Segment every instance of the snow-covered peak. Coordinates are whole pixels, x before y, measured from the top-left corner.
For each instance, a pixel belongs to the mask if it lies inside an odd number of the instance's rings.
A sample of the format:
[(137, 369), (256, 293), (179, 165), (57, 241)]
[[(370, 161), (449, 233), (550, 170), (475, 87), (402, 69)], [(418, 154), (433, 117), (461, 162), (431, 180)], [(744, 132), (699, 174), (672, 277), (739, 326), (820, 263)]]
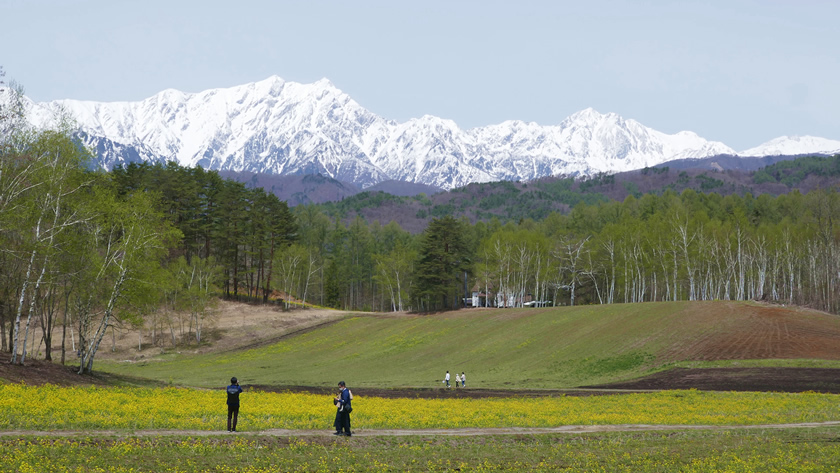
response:
[(605, 116), (590, 106), (584, 109), (574, 113), (567, 117), (567, 120), (575, 121), (582, 120), (597, 120)]
[(335, 89), (335, 87), (329, 79), (325, 78), (321, 78), (312, 85), (323, 88), (331, 88)]
[(266, 83), (273, 84), (278, 83), (282, 85), (286, 82), (283, 78), (277, 75), (272, 75), (267, 78), (261, 81), (256, 82), (259, 83)]
[(806, 136), (797, 136), (782, 136), (771, 140), (756, 147), (745, 150), (738, 153), (741, 156), (763, 156), (786, 155), (795, 155), (815, 153), (822, 154), (831, 154), (840, 153), (840, 141), (805, 135)]
[(591, 108), (586, 108), (586, 109), (576, 112), (561, 121), (559, 126), (564, 128), (573, 127), (592, 127), (604, 121), (606, 115), (602, 114)]
[[(186, 166), (198, 165), (210, 169), (286, 174), (319, 174), (368, 187), (384, 180), (396, 179), (447, 188), (494, 180), (528, 180), (549, 175), (587, 175), (640, 169), (674, 159), (693, 158), (736, 153), (723, 143), (709, 141), (688, 130), (668, 135), (614, 113), (603, 114), (591, 108), (580, 110), (553, 126), (514, 120), (463, 131), (453, 120), (427, 115), (400, 123), (381, 118), (364, 108), (325, 78), (308, 85), (284, 80), (276, 75), (253, 83), (189, 93), (168, 89), (142, 101), (101, 103), (66, 100), (31, 105), (30, 119), (36, 124), (46, 124), (54, 111), (62, 107), (77, 118), (88, 145), (98, 150), (101, 165), (106, 168), (133, 160), (175, 160)], [(840, 149), (840, 142), (801, 136), (798, 140), (822, 140), (821, 149)]]

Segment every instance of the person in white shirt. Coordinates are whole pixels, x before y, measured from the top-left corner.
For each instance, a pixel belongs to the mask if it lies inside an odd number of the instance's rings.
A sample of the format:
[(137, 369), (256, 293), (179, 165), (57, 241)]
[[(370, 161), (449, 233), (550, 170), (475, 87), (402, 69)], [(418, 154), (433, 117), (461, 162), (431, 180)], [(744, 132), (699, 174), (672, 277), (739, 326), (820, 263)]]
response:
[(450, 374), (448, 370), (447, 370), (443, 381), (448, 389), (449, 387), (450, 389)]
[(460, 375), (456, 373), (455, 378), (455, 384), (456, 388), (458, 388), (460, 384)]
[(460, 378), (462, 387), (465, 387), (466, 377), (464, 372), (462, 372)]

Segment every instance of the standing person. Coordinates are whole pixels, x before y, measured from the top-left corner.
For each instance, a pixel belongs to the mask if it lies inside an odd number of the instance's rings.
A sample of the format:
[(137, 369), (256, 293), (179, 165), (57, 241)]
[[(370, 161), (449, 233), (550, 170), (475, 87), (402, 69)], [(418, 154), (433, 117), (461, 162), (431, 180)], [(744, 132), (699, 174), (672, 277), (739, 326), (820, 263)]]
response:
[(334, 401), (337, 406), (337, 412), (335, 424), (336, 430), (335, 435), (352, 436), (351, 431), (350, 414), (352, 411), (352, 407), (351, 403), (352, 399), (352, 395), (349, 389), (347, 389), (344, 381), (340, 381), (338, 384), (340, 391), (334, 400)]
[(447, 388), (450, 388), (450, 374), (448, 370), (447, 370), (443, 381)]
[(463, 387), (467, 386), (465, 385), (466, 379), (465, 374), (463, 371), (461, 374), (461, 383), (462, 387)]
[(228, 415), (227, 416), (227, 428), (228, 432), (236, 432), (240, 402), (239, 401), (239, 394), (243, 392), (242, 388), (240, 386), (236, 377), (232, 377), (230, 381), (231, 384), (226, 388), (227, 396)]

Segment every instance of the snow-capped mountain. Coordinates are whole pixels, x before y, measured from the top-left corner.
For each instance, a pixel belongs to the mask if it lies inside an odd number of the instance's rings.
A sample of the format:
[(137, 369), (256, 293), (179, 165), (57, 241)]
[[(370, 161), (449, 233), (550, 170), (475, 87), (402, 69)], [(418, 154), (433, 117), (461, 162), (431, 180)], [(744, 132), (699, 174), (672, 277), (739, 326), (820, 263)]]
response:
[(764, 156), (795, 155), (815, 153), (828, 154), (833, 154), (840, 153), (840, 141), (833, 140), (817, 137), (807, 136), (784, 136), (773, 139), (758, 146), (747, 150), (742, 151), (737, 155), (744, 156)]
[(429, 115), (398, 124), (369, 112), (325, 79), (311, 84), (288, 82), (275, 76), (262, 81), (225, 89), (214, 89), (192, 94), (169, 89), (143, 101), (102, 103), (68, 100), (31, 104), (30, 120), (37, 125), (48, 124), (57, 109), (65, 109), (78, 120), (86, 144), (96, 150), (101, 165), (108, 169), (123, 162), (173, 160), (185, 166), (201, 166), (208, 169), (278, 174), (321, 174), (365, 188), (386, 180), (402, 180), (449, 189), (473, 182), (504, 180), (528, 180), (549, 175), (586, 175), (634, 170), (671, 160), (737, 153), (724, 144), (708, 141), (688, 131), (670, 135), (646, 127), (636, 121), (586, 108), (553, 126), (514, 121), (462, 131), (454, 122)]

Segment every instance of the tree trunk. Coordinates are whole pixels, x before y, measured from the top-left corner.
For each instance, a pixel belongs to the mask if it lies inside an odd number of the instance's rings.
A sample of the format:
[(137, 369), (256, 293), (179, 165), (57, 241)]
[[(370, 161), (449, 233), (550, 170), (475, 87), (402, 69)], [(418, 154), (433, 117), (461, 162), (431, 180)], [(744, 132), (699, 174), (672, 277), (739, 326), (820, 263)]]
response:
[[(18, 347), (19, 341), (20, 323), (24, 304), (31, 274), (37, 252), (33, 248), (29, 261), (22, 285), (21, 289), (14, 322), (12, 327), (13, 331), (13, 336), (11, 341), (12, 349), (12, 364), (17, 364)], [(38, 235), (40, 232), (40, 218), (36, 227), (36, 240)]]
[(114, 308), (118, 299), (128, 271), (123, 267), (115, 282), (102, 319), (87, 350), (82, 354), (79, 374), (88, 373), (92, 372), (93, 363), (95, 355), (107, 330), (110, 325), (110, 320), (112, 316)]

